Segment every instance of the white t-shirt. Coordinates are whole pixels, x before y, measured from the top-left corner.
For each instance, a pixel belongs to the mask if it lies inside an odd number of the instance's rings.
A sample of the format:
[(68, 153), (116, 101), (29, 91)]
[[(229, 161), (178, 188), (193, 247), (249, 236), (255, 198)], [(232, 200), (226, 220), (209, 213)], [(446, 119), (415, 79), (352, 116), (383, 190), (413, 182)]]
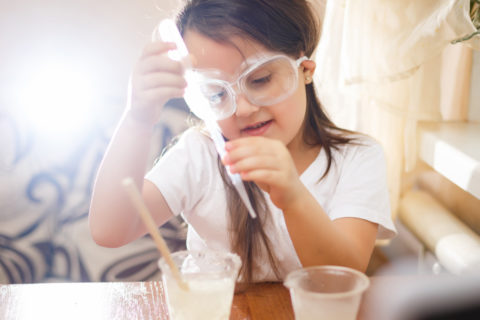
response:
[[(231, 251), (228, 231), (228, 212), (225, 189), (217, 164), (217, 154), (212, 139), (192, 127), (182, 135), (179, 140), (155, 165), (145, 177), (156, 185), (166, 200), (170, 208), (175, 215), (181, 214), (188, 224), (187, 248), (191, 250), (204, 250), (209, 249)], [(357, 139), (361, 144), (351, 144), (340, 146), (338, 151), (332, 149), (333, 161), (329, 173), (325, 178), (319, 181), (326, 168), (327, 158), (322, 148), (314, 162), (301, 174), (300, 179), (319, 202), (331, 220), (344, 217), (354, 217), (364, 219), (379, 224), (377, 239), (391, 239), (396, 233), (391, 216), (386, 177), (385, 159), (381, 146), (371, 138), (358, 134)], [(279, 262), (282, 279), (291, 271), (302, 267), (290, 238), (281, 210), (276, 208), (265, 193), (272, 215), (264, 227), (275, 251), (275, 256)], [(260, 257), (256, 263), (261, 269), (254, 272), (254, 281), (262, 281), (277, 280), (266, 257)]]

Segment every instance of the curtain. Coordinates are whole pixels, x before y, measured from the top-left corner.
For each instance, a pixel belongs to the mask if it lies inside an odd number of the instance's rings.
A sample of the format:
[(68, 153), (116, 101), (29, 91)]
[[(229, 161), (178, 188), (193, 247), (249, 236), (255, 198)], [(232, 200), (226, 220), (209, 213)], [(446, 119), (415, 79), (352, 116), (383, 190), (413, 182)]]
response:
[(316, 52), (317, 70), (315, 74), (316, 87), (322, 102), (334, 122), (343, 127), (365, 133), (377, 139), (383, 146), (387, 159), (388, 182), (391, 199), (392, 215), (395, 219), (405, 174), (413, 170), (416, 164), (416, 129), (418, 121), (442, 121), (442, 115), (440, 108), (442, 92), (448, 89), (448, 83), (442, 82), (442, 53), (446, 47), (467, 45), (475, 49), (480, 49), (480, 37), (476, 36), (469, 40), (453, 45), (452, 41), (470, 34), (476, 30), (469, 16), (470, 0), (401, 0), (332, 0), (326, 2), (322, 37)]

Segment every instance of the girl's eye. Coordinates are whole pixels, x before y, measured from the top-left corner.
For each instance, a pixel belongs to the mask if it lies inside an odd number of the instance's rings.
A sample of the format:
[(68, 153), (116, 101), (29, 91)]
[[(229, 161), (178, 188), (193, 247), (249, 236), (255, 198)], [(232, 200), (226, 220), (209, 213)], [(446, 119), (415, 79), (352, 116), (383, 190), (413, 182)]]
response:
[(227, 98), (227, 95), (226, 88), (216, 84), (208, 84), (208, 83), (202, 86), (201, 87), (201, 91), (203, 95), (208, 101), (211, 105), (220, 104)]
[(220, 92), (213, 94), (212, 94), (208, 96), (208, 100), (213, 104), (219, 104), (222, 100), (225, 95), (225, 91), (220, 91)]
[(265, 84), (269, 82), (270, 82), (271, 78), (272, 78), (272, 74), (269, 74), (269, 75), (254, 79), (253, 79), (250, 81), (252, 86), (257, 86)]

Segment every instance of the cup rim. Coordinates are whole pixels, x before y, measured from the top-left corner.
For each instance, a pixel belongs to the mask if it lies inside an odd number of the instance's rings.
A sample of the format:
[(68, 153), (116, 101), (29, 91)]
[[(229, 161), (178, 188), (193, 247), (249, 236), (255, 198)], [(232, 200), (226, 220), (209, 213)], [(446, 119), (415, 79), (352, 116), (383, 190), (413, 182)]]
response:
[[(220, 250), (214, 250), (210, 249), (204, 250), (191, 250), (185, 249), (187, 250), (182, 250), (176, 251), (171, 253), (172, 258), (179, 256), (191, 254), (216, 254), (225, 255), (225, 257), (231, 258), (234, 264), (233, 270), (234, 268), (237, 274), (241, 266), (241, 260), (238, 254), (232, 252)], [(165, 257), (161, 256), (157, 261), (158, 266), (163, 274), (164, 271), (161, 265), (168, 266), (167, 261), (166, 263)], [(168, 270), (167, 272), (171, 272), (169, 267), (164, 270)]]
[(320, 266), (313, 266), (301, 268), (290, 272), (285, 279), (283, 283), (288, 289), (294, 289), (291, 283), (295, 277), (296, 277), (301, 273), (312, 270), (328, 270), (343, 271), (349, 273), (354, 274), (360, 277), (361, 283), (359, 287), (355, 289), (344, 292), (332, 293), (328, 293), (314, 292), (300, 288), (295, 288), (295, 290), (299, 290), (305, 293), (312, 295), (320, 296), (323, 298), (335, 298), (352, 296), (357, 294), (361, 294), (368, 288), (370, 284), (370, 280), (368, 276), (361, 272), (352, 268), (347, 267), (343, 266), (331, 265), (324, 265)]

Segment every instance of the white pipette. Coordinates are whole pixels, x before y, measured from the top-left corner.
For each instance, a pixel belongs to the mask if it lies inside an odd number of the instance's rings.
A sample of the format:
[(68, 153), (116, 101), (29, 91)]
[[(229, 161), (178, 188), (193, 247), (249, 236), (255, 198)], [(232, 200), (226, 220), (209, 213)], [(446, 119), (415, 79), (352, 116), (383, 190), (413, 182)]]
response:
[[(165, 19), (159, 25), (157, 31), (162, 41), (176, 43), (177, 49), (169, 51), (168, 55), (172, 60), (181, 61), (186, 70), (185, 75), (189, 88), (188, 93), (191, 97), (185, 97), (188, 105), (192, 112), (204, 120), (206, 126), (214, 142), (218, 154), (223, 157), (225, 153), (225, 142), (208, 102), (201, 93), (200, 88), (195, 85), (195, 81), (188, 81), (194, 79), (195, 75), (191, 70), (192, 66), (186, 46), (173, 20)], [(228, 170), (226, 171), (252, 218), (256, 218), (256, 213), (252, 206), (241, 178), (239, 174), (233, 174)], [(188, 101), (195, 101), (195, 103), (188, 103)]]

